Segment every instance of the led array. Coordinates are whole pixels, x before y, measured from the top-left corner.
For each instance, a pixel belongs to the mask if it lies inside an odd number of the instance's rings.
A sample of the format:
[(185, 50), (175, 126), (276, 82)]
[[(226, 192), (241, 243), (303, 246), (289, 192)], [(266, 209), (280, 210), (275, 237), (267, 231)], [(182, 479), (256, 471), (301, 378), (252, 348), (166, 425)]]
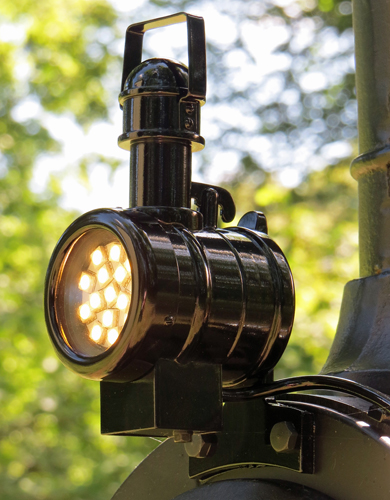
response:
[(82, 271), (80, 275), (78, 286), (82, 293), (82, 301), (78, 308), (78, 315), (81, 322), (85, 324), (88, 337), (93, 343), (108, 347), (116, 342), (127, 318), (131, 300), (131, 267), (123, 246), (118, 242), (112, 242), (106, 245), (97, 246), (91, 253), (88, 268)]

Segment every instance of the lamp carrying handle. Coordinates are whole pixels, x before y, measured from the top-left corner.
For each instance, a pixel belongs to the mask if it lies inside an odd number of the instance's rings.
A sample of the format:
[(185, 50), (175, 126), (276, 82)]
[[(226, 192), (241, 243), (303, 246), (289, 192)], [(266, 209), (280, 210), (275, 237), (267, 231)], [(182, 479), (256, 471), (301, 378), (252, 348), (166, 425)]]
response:
[(188, 54), (189, 68), (189, 86), (187, 95), (182, 100), (190, 101), (197, 100), (203, 105), (206, 98), (206, 55), (205, 32), (204, 20), (200, 17), (181, 12), (176, 14), (130, 25), (126, 31), (122, 80), (121, 91), (123, 91), (125, 82), (130, 72), (142, 62), (142, 57), (143, 37), (145, 32), (152, 29), (164, 27), (185, 22), (187, 23)]

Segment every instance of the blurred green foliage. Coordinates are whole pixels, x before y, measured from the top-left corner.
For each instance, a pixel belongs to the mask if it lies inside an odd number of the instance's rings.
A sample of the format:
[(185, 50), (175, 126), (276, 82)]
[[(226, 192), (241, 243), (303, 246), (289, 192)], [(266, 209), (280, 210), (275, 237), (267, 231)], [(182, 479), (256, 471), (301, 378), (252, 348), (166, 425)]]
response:
[[(16, 121), (13, 115), (16, 106), (27, 97), (36, 99), (45, 110), (70, 113), (82, 124), (107, 116), (107, 106), (102, 78), (115, 57), (108, 54), (103, 44), (97, 58), (89, 47), (91, 43), (99, 44), (99, 33), (105, 28), (112, 30), (116, 15), (114, 9), (103, 0), (64, 2), (57, 1), (17, 2), (11, 0), (1, 2), (1, 21), (5, 20), (15, 31), (22, 26), (25, 37), (22, 47), (15, 43), (0, 43), (0, 368), (0, 499), (108, 499), (124, 478), (157, 443), (146, 439), (130, 439), (100, 436), (99, 399), (99, 384), (83, 380), (63, 368), (56, 359), (47, 336), (43, 315), (43, 284), (48, 261), (55, 244), (66, 226), (74, 219), (76, 213), (68, 213), (57, 205), (61, 189), (58, 179), (52, 179), (46, 191), (39, 195), (31, 192), (30, 185), (34, 164), (40, 154), (58, 151), (60, 146), (38, 120)], [(27, 83), (17, 76), (23, 62), (28, 75)]]
[[(0, 7), (0, 423), (0, 499), (5, 500), (59, 499), (108, 500), (126, 476), (157, 442), (142, 438), (101, 437), (99, 433), (99, 384), (84, 380), (69, 372), (56, 361), (45, 329), (42, 306), (43, 282), (49, 258), (57, 240), (76, 215), (60, 207), (61, 179), (52, 177), (46, 190), (38, 195), (30, 190), (34, 165), (41, 155), (59, 152), (62, 148), (45, 126), (44, 113), (65, 114), (85, 127), (99, 119), (106, 119), (115, 96), (108, 93), (110, 75), (114, 72), (120, 82), (120, 57), (114, 43), (125, 34), (118, 29), (118, 15), (113, 6), (104, 0), (2, 0)], [(283, 104), (276, 94), (266, 102), (252, 100), (257, 83), (252, 81), (237, 90), (222, 56), (235, 48), (246, 49), (239, 36), (232, 47), (224, 47), (216, 41), (208, 44), (210, 82), (227, 78), (225, 92), (210, 91), (210, 107), (223, 101), (239, 108), (248, 103), (254, 116), (264, 117), (256, 130), (244, 131), (237, 126), (220, 123), (210, 149), (229, 147), (240, 151), (241, 159), (230, 186), (241, 215), (245, 210), (261, 209), (267, 214), (270, 234), (286, 253), (295, 276), (297, 291), (296, 322), (291, 342), (278, 367), (277, 376), (318, 372), (324, 361), (335, 329), (343, 284), (357, 275), (357, 256), (356, 187), (349, 175), (346, 161), (319, 171), (306, 170), (299, 185), (290, 189), (285, 187), (267, 170), (265, 161), (246, 151), (239, 139), (242, 135), (266, 134), (277, 144), (289, 137), (293, 146), (305, 132), (320, 138), (316, 150), (328, 140), (353, 139), (353, 118), (342, 115), (353, 97), (353, 83), (350, 70), (340, 71), (340, 79), (322, 91), (305, 91), (298, 83), (298, 76), (313, 66), (324, 29), (334, 29), (340, 36), (351, 28), (348, 2), (330, 0), (239, 2), (240, 14), (233, 22), (260, 22), (278, 18), (294, 31), (294, 24), (307, 18), (314, 20), (319, 41), (297, 53), (286, 43), (277, 49), (300, 61), (299, 67), (291, 65), (283, 77), (283, 90), (297, 90), (297, 103)], [(196, 4), (188, 1), (163, 2), (150, 0), (132, 18), (126, 15), (126, 24), (184, 9), (192, 12)], [(41, 109), (41, 117), (19, 119), (16, 112), (26, 101), (36, 103)], [(84, 158), (78, 166), (81, 175), (87, 175), (90, 159)], [(221, 13), (231, 16), (233, 2), (223, 2)], [(301, 107), (299, 120), (290, 110), (298, 103)], [(110, 167), (117, 167), (117, 162), (108, 160)], [(209, 158), (205, 152), (203, 170)], [(262, 77), (259, 89), (267, 82)], [(317, 120), (323, 120), (322, 130)]]

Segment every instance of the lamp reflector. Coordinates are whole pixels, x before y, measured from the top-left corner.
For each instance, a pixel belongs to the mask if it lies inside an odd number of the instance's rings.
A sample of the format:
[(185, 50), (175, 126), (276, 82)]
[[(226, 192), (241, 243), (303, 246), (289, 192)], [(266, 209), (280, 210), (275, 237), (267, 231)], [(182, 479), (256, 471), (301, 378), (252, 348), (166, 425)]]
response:
[(125, 248), (117, 237), (109, 230), (97, 228), (91, 228), (84, 233), (71, 245), (62, 262), (60, 272), (57, 279), (54, 306), (57, 319), (63, 337), (67, 345), (76, 353), (85, 357), (97, 356), (108, 349), (117, 342), (126, 321), (131, 302), (132, 284), (129, 260)]

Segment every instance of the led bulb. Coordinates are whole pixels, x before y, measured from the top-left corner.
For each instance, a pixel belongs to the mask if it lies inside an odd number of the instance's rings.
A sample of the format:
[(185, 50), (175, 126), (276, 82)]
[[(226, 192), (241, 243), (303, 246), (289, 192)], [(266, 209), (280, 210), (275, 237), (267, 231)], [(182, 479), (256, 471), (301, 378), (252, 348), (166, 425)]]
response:
[(103, 285), (109, 280), (109, 274), (107, 268), (104, 266), (98, 271), (98, 275), (97, 275), (99, 283)]
[(95, 266), (99, 266), (103, 261), (103, 254), (101, 250), (97, 249), (91, 254), (91, 259), (93, 263)]
[(117, 296), (117, 293), (113, 285), (109, 285), (104, 291), (104, 296), (108, 304), (116, 300)]
[(119, 265), (116, 270), (114, 274), (114, 276), (115, 280), (119, 283), (122, 283), (126, 277), (127, 274), (125, 269), (123, 266)]
[(121, 249), (119, 245), (115, 244), (111, 247), (109, 254), (110, 261), (111, 260), (115, 262), (119, 262), (120, 261)]
[(85, 321), (86, 320), (91, 316), (91, 312), (90, 308), (88, 304), (82, 304), (84, 305), (80, 306), (79, 311), (80, 318)]
[(109, 330), (107, 334), (107, 339), (109, 343), (109, 344), (113, 345), (119, 336), (119, 333), (117, 329), (115, 328), (113, 328)]
[(118, 297), (118, 299), (116, 305), (120, 310), (125, 310), (128, 305), (129, 301), (129, 300), (128, 296), (124, 293), (121, 292)]
[(105, 310), (103, 314), (102, 319), (103, 326), (108, 327), (113, 326), (114, 320), (114, 316), (113, 311), (109, 310)]
[(101, 297), (99, 293), (95, 292), (96, 293), (92, 293), (90, 297), (90, 304), (91, 308), (96, 310), (102, 307), (102, 301)]
[(85, 291), (91, 291), (91, 289), (93, 289), (95, 282), (95, 276), (87, 273), (82, 273), (79, 282), (78, 286), (80, 290)]
[(131, 269), (130, 268), (130, 264), (128, 259), (124, 262), (124, 266), (127, 272), (130, 273)]
[(103, 332), (103, 330), (101, 326), (99, 325), (94, 325), (90, 333), (90, 337), (93, 341), (97, 342), (101, 339)]

